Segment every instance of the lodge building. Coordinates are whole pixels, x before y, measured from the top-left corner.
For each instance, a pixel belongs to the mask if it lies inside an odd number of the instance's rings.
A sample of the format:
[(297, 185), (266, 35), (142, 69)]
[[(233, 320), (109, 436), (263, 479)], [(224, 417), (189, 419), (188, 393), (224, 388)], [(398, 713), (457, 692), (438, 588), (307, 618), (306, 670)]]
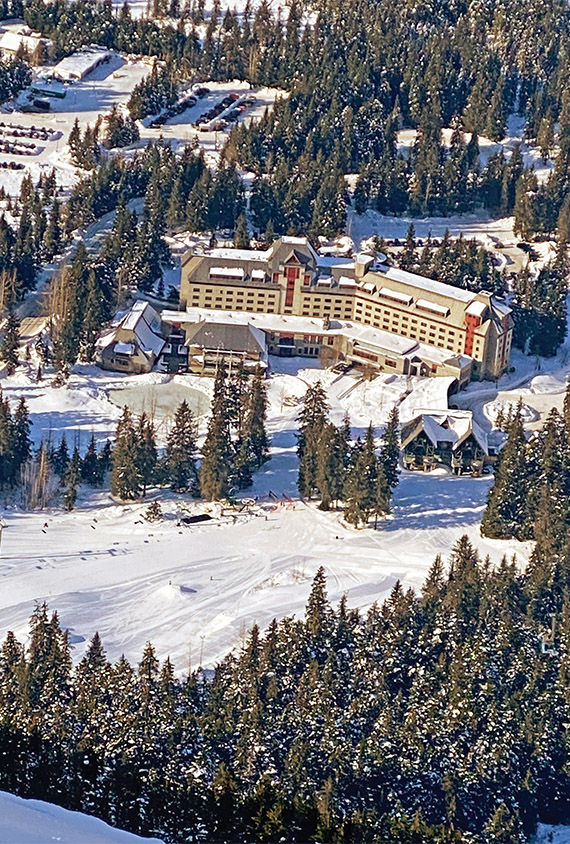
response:
[[(190, 252), (182, 258), (180, 308), (269, 314), (323, 320), (326, 325), (332, 320), (370, 327), (368, 337), (394, 335), (416, 342), (423, 353), (393, 366), (405, 374), (440, 374), (432, 359), (454, 361), (463, 369), (464, 360), (469, 359), (469, 378), (496, 378), (508, 367), (512, 336), (511, 310), (486, 291), (475, 293), (379, 263), (370, 255), (362, 254), (353, 259), (318, 255), (306, 238), (280, 237), (267, 251), (220, 248)], [(383, 356), (376, 354), (371, 341), (368, 351), (361, 343), (358, 361), (381, 370), (389, 369)], [(305, 342), (297, 348), (296, 354), (315, 354)]]

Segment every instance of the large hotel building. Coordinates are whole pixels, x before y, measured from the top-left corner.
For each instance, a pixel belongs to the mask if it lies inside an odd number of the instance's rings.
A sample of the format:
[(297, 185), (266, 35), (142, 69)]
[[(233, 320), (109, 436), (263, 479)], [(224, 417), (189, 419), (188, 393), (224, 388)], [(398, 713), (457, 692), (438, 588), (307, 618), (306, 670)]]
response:
[[(505, 304), (486, 292), (475, 293), (378, 263), (371, 255), (362, 254), (352, 259), (318, 255), (305, 238), (281, 237), (266, 251), (220, 248), (188, 253), (182, 260), (180, 311), (205, 312), (222, 311), (256, 315), (253, 322), (267, 332), (269, 353), (315, 355), (323, 345), (333, 346), (341, 358), (380, 370), (415, 375), (454, 375), (461, 387), (472, 378), (496, 378), (508, 367), (512, 335), (511, 311)], [(268, 315), (282, 315), (284, 319), (278, 320)]]

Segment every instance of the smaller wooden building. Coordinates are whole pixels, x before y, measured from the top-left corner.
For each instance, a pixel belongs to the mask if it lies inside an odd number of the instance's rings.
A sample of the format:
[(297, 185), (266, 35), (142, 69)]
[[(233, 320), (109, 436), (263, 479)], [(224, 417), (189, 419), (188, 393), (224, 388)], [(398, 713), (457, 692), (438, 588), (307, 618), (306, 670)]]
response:
[(119, 321), (100, 336), (96, 343), (96, 361), (102, 368), (136, 374), (150, 372), (165, 345), (165, 339), (162, 335), (161, 318), (150, 304), (141, 300), (136, 302), (132, 307)]
[(485, 463), (489, 462), (489, 449), (487, 435), (474, 419), (471, 410), (426, 410), (421, 412), (412, 420), (402, 426), (401, 443), (405, 468), (428, 471), (439, 465), (447, 465), (455, 474), (470, 473), (476, 475), (480, 474)]

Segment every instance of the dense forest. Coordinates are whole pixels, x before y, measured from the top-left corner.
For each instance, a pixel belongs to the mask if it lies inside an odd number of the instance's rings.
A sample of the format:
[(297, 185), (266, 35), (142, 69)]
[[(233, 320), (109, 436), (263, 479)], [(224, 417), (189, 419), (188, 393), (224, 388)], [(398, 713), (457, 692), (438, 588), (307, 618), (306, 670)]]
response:
[(419, 595), (395, 583), (387, 600), (363, 614), (349, 608), (344, 598), (335, 609), (328, 603), (323, 569), (315, 577), (304, 617), (271, 622), (264, 635), (254, 626), (242, 648), (226, 657), (208, 680), (200, 668), (179, 681), (168, 658), (160, 664), (150, 642), (134, 668), (124, 657), (110, 663), (96, 634), (75, 669), (72, 665), (68, 635), (41, 604), (31, 617), (29, 646), (23, 647), (10, 632), (0, 650), (0, 787), (97, 815), (131, 831), (159, 836), (166, 841), (271, 842), (465, 842), (513, 844), (528, 841), (539, 818), (552, 823), (569, 819), (570, 789), (567, 768), (569, 735), (570, 604), (565, 596), (554, 611), (554, 636), (543, 627), (532, 580), (506, 558), (496, 567), (482, 560), (465, 536), (455, 545), (447, 567), (437, 557)]
[[(240, 15), (215, 3), (211, 14), (205, 21), (202, 3), (154, 2), (155, 19), (132, 19), (127, 6), (115, 14), (110, 3), (32, 1), (24, 8), (27, 22), (53, 39), (55, 57), (86, 43), (96, 42), (124, 51), (154, 56), (162, 62), (133, 94), (134, 115), (139, 116), (172, 101), (178, 81), (185, 77), (209, 79), (247, 79), (254, 85), (277, 85), (289, 93), (258, 124), (233, 128), (224, 155), (259, 175), (254, 190), (258, 229), (264, 230), (269, 223), (275, 232), (303, 229), (335, 234), (344, 226), (347, 198), (344, 174), (359, 174), (353, 203), (359, 212), (370, 205), (384, 213), (443, 214), (461, 213), (482, 205), (492, 213), (515, 213), (517, 229), (523, 237), (554, 231), (560, 218), (567, 219), (568, 144), (570, 99), (564, 82), (568, 75), (569, 9), (563, 2), (500, 0), (485, 4), (447, 0), (409, 4), (360, 0), (349, 15), (342, 0), (316, 0), (308, 10), (295, 0), (282, 17), (264, 1)], [(558, 135), (556, 167), (546, 184), (539, 185), (517, 149), (507, 158), (502, 152), (492, 155), (483, 168), (479, 156), (478, 135), (501, 140), (510, 114), (519, 114), (525, 121), (525, 138), (536, 142), (545, 158), (555, 152), (555, 127)], [(397, 149), (397, 130), (406, 127), (418, 130), (409, 156)], [(451, 128), (449, 144), (443, 143), (442, 128)]]

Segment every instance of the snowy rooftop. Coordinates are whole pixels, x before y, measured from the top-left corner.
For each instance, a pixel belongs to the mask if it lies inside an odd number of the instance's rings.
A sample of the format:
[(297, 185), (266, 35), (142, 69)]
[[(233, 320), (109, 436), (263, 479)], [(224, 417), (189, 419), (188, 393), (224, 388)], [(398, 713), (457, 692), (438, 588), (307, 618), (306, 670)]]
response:
[(149, 323), (155, 322), (158, 318), (158, 316), (150, 304), (142, 300), (138, 300), (133, 305), (131, 309), (126, 313), (121, 322), (121, 326), (128, 330), (134, 330), (142, 316), (145, 317)]
[(419, 298), (416, 303), (417, 307), (421, 309), (429, 311), (445, 316), (449, 315), (449, 308), (445, 306), (426, 300)]
[(465, 312), (475, 316), (482, 317), (484, 313), (487, 308), (487, 303), (480, 301), (474, 301), (469, 304)]
[(53, 69), (54, 73), (64, 79), (81, 79), (97, 64), (107, 56), (111, 55), (110, 51), (103, 47), (95, 45), (91, 45), (80, 50), (61, 60)]
[(243, 268), (239, 267), (217, 267), (215, 266), (210, 268), (209, 273), (210, 276), (243, 278), (245, 272)]
[(396, 268), (385, 265), (379, 265), (375, 271), (387, 278), (400, 283), (415, 287), (426, 292), (430, 292), (441, 296), (445, 296), (466, 303), (470, 302), (475, 298), (476, 294), (472, 292), (421, 276)]
[(267, 261), (270, 257), (270, 250), (266, 251), (225, 248), (216, 248), (205, 251), (207, 256), (219, 259), (240, 261), (255, 262)]
[(395, 299), (404, 303), (408, 305), (412, 302), (413, 298), (411, 295), (403, 293), (399, 291), (392, 290), (391, 288), (382, 287), (379, 291), (380, 295), (386, 298)]
[(40, 33), (33, 33), (23, 28), (20, 32), (10, 31), (6, 31), (1, 34), (0, 39), (0, 50), (6, 50), (10, 52), (17, 52), (21, 45), (30, 52), (33, 52), (42, 41), (48, 46), (53, 43), (47, 39), (43, 39)]
[(340, 267), (348, 269), (352, 269), (354, 266), (354, 262), (349, 258), (333, 255), (318, 255), (317, 257), (317, 266), (324, 269), (327, 268)]
[(448, 442), (452, 444), (452, 449), (456, 450), (468, 437), (472, 433), (479, 445), (488, 453), (488, 440), (487, 435), (474, 419), (471, 410), (459, 410), (447, 411), (418, 409), (418, 414), (421, 418), (423, 430), (434, 445), (440, 442)]
[[(162, 312), (163, 321), (174, 323), (194, 323), (206, 320), (218, 323), (241, 325), (249, 324), (268, 332), (277, 332), (288, 331), (292, 333), (325, 335), (329, 336), (342, 335), (358, 342), (370, 345), (398, 355), (411, 355), (415, 352), (435, 363), (443, 363), (453, 358), (453, 353), (448, 350), (421, 343), (413, 339), (372, 327), (349, 321), (331, 320), (328, 330), (323, 327), (323, 319), (319, 318), (241, 311), (237, 312), (233, 311), (209, 310), (201, 308), (189, 308), (185, 311), (174, 311), (166, 310)], [(460, 366), (468, 363), (470, 358), (458, 360)]]

